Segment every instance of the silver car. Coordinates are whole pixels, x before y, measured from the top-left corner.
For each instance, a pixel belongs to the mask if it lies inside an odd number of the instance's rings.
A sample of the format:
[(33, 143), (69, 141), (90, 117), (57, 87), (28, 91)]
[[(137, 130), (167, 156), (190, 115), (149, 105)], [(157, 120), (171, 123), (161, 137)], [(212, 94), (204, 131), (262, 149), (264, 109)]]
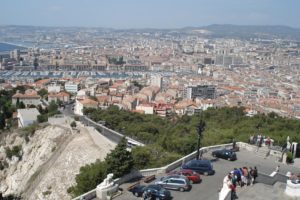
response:
[(155, 184), (160, 185), (164, 188), (167, 189), (178, 190), (182, 192), (185, 191), (189, 191), (191, 188), (192, 187), (189, 180), (185, 176), (175, 175), (170, 175), (172, 176), (162, 177), (160, 180), (160, 181), (155, 182)]

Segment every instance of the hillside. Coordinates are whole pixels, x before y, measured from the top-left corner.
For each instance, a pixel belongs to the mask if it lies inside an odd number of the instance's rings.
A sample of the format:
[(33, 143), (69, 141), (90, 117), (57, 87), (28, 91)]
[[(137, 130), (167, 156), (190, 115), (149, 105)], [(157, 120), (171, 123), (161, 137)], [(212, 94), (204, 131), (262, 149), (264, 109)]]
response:
[[(29, 141), (27, 142), (20, 131), (10, 134), (1, 142), (0, 151), (0, 159), (2, 163), (7, 163), (4, 169), (0, 171), (0, 191), (5, 195), (11, 194), (20, 195), (25, 199), (34, 199), (38, 200), (51, 199), (71, 199), (71, 196), (67, 193), (67, 189), (75, 183), (75, 177), (79, 172), (80, 167), (93, 162), (98, 159), (103, 160), (106, 154), (115, 146), (103, 138), (101, 144), (96, 145), (90, 135), (89, 130), (79, 125), (78, 131), (73, 132), (71, 129), (56, 125), (50, 125), (34, 132), (32, 136), (29, 136)], [(8, 158), (6, 150), (9, 146), (12, 150), (15, 145), (20, 147), (20, 153), (10, 159)]]

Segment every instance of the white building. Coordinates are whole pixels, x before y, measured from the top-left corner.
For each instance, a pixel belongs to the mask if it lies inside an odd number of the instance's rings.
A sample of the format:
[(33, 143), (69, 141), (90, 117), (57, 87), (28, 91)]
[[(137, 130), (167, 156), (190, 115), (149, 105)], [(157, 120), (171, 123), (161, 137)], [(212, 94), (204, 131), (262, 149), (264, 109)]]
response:
[(83, 108), (98, 108), (98, 102), (90, 99), (86, 99), (80, 100), (77, 99), (75, 104), (74, 113), (77, 115), (81, 115), (82, 117), (83, 113)]
[(48, 88), (48, 92), (51, 93), (59, 93), (61, 90), (61, 86), (59, 85), (49, 85)]
[(136, 110), (141, 111), (145, 112), (143, 113), (145, 114), (149, 114), (153, 115), (154, 113), (154, 106), (150, 104), (141, 104), (137, 106), (136, 105)]
[(25, 127), (31, 124), (32, 124), (37, 121), (37, 116), (40, 115), (39, 111), (35, 108), (27, 108), (25, 109), (19, 109), (17, 110), (18, 126), (20, 128)]
[(65, 90), (68, 92), (73, 93), (77, 93), (77, 92), (79, 89), (79, 87), (77, 83), (71, 82), (66, 82), (65, 85)]
[(151, 75), (150, 84), (152, 86), (157, 86), (161, 89), (163, 85), (163, 77), (160, 75), (153, 75), (152, 77)]

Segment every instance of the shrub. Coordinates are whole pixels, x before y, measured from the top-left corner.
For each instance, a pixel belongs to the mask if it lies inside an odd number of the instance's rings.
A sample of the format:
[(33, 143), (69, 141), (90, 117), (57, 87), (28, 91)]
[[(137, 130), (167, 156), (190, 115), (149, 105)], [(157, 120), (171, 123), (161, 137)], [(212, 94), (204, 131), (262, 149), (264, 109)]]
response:
[(73, 128), (77, 127), (76, 126), (76, 122), (74, 121), (69, 125)]
[(96, 186), (102, 182), (106, 176), (107, 166), (106, 168), (106, 163), (99, 160), (95, 161), (97, 162), (91, 164), (85, 165), (86, 166), (80, 168), (80, 173), (76, 176), (75, 181), (76, 179), (76, 185), (71, 187), (67, 189), (67, 192), (72, 194), (75, 197), (87, 192), (91, 190), (96, 188)]
[(38, 115), (37, 117), (37, 121), (40, 123), (47, 122), (48, 121), (48, 117), (47, 114), (41, 114), (43, 115)]
[(287, 153), (286, 162), (289, 163), (293, 163), (293, 154), (290, 152)]
[(21, 154), (22, 146), (20, 145), (16, 146), (13, 146), (13, 147), (11, 150), (8, 146), (5, 150), (6, 152), (6, 156), (10, 159), (14, 156), (18, 157), (19, 159), (23, 156)]

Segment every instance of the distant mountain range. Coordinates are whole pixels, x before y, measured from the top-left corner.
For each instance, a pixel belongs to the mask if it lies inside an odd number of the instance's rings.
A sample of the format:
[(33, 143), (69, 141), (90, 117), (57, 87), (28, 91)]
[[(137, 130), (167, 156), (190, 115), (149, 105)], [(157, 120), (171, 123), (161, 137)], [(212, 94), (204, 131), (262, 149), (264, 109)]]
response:
[(243, 39), (256, 38), (258, 37), (268, 39), (276, 38), (291, 39), (295, 39), (300, 40), (300, 29), (298, 28), (294, 28), (286, 26), (267, 26), (245, 25), (234, 25), (226, 24), (222, 25), (218, 24), (214, 24), (214, 25), (205, 26), (201, 27), (193, 27), (183, 28), (183, 30), (186, 30), (193, 31), (201, 29), (206, 30), (210, 32), (209, 35), (212, 37), (239, 38)]
[[(28, 33), (34, 31), (40, 31), (42, 30), (48, 32), (60, 32), (60, 31), (69, 33), (74, 32), (86, 30), (110, 31), (123, 32), (140, 32), (157, 33), (155, 32), (178, 34), (200, 34), (206, 37), (211, 38), (229, 38), (248, 39), (252, 38), (271, 39), (277, 38), (297, 40), (300, 41), (300, 28), (294, 28), (286, 26), (275, 26), (265, 25), (267, 26), (259, 25), (261, 26), (254, 25), (242, 25), (220, 24), (213, 24), (213, 25), (194, 27), (188, 27), (173, 29), (157, 29), (153, 28), (133, 29), (116, 29), (112, 28), (80, 27), (53, 27), (31, 26), (19, 26), (15, 25), (5, 26), (0, 26), (3, 33), (5, 30), (12, 31), (16, 31), (20, 33)], [(1, 30), (0, 33), (1, 36)]]

